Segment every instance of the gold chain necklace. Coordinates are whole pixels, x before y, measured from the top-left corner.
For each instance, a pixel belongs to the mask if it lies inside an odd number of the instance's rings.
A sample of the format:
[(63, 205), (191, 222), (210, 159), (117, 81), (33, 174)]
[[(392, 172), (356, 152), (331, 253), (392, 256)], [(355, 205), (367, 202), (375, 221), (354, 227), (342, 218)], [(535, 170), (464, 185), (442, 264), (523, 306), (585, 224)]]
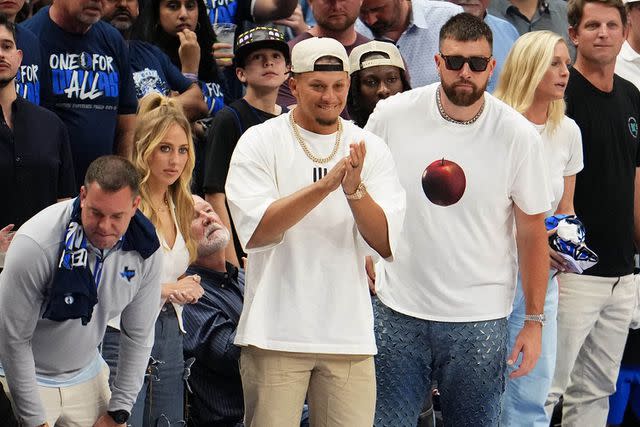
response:
[(163, 212), (167, 211), (169, 207), (169, 202), (166, 193), (165, 193), (163, 201), (164, 206), (156, 207), (157, 206), (153, 203), (150, 203), (153, 210), (157, 212)]
[(479, 110), (475, 116), (468, 120), (464, 121), (460, 121), (453, 118), (448, 115), (445, 111), (441, 102), (440, 88), (436, 88), (436, 101), (441, 117), (447, 121), (452, 123), (464, 125), (468, 125), (472, 124), (478, 120), (481, 115), (483, 111), (485, 106), (485, 102), (484, 100)]
[(321, 164), (327, 163), (333, 159), (337, 153), (339, 148), (342, 132), (342, 126), (340, 118), (338, 118), (338, 127), (337, 131), (335, 144), (333, 149), (331, 153), (327, 157), (323, 158), (318, 157), (314, 155), (306, 144), (299, 132), (298, 127), (295, 121), (293, 110), (290, 113), (290, 123), (295, 137), (307, 157), (311, 160), (316, 163)]

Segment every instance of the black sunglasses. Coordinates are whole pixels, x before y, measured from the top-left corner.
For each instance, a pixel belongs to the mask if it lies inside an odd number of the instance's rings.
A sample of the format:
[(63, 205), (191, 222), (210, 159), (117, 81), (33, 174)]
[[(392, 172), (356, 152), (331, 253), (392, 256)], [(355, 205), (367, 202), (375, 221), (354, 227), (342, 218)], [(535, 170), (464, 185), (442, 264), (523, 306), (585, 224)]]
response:
[(449, 70), (458, 71), (463, 67), (465, 63), (468, 63), (471, 71), (478, 72), (482, 72), (486, 70), (491, 57), (485, 57), (477, 56), (467, 57), (456, 55), (446, 55), (439, 53), (442, 58), (444, 59), (446, 68)]

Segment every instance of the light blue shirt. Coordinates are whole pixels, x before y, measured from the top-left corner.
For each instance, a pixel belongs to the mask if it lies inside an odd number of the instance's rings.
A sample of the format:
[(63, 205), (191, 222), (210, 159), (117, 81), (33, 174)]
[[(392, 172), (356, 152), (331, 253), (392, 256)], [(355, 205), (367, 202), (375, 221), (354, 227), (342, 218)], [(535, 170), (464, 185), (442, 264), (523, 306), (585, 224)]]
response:
[(489, 26), (493, 34), (493, 56), (496, 61), (496, 66), (487, 86), (487, 91), (493, 93), (497, 85), (501, 69), (512, 46), (519, 36), (517, 29), (507, 21), (487, 13), (484, 19), (485, 23)]
[[(448, 2), (424, 0), (413, 0), (411, 22), (395, 44), (398, 48), (407, 64), (412, 88), (424, 86), (440, 81), (434, 57), (439, 51), (439, 33), (441, 28), (447, 20), (453, 16), (463, 12), (461, 7)], [(356, 31), (365, 36), (374, 39), (373, 34), (359, 18), (356, 22)]]

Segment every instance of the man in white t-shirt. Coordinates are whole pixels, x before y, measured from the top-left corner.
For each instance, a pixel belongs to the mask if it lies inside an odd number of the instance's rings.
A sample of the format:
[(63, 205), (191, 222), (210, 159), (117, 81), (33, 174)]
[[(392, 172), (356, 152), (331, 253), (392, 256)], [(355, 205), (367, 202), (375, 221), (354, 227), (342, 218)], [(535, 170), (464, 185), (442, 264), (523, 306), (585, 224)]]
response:
[[(550, 205), (540, 136), (532, 125), (518, 113), (484, 91), (495, 64), (492, 54), (492, 34), (485, 22), (465, 12), (453, 17), (440, 29), (440, 52), (434, 57), (442, 82), (396, 95), (379, 102), (366, 127), (387, 141), (399, 169), (400, 180), (407, 193), (407, 213), (393, 263), (378, 262), (374, 306), (376, 337), (379, 348), (376, 364), (378, 392), (375, 426), (414, 427), (425, 395), (429, 392), (433, 380), (437, 380), (445, 424), (457, 426), (498, 426), (500, 401), (505, 385), (505, 370), (522, 352), (523, 360), (511, 376), (525, 375), (534, 365), (540, 353), (544, 298), (548, 274), (548, 248), (543, 218)], [(527, 309), (527, 320), (511, 352), (507, 353), (507, 321), (515, 290), (518, 261), (522, 277)]]
[(621, 77), (633, 83), (636, 87), (640, 88), (640, 0), (624, 0), (627, 13), (627, 21), (628, 33), (616, 60), (615, 73)]
[(245, 404), (245, 424), (253, 426), (293, 426), (299, 424), (301, 408), (306, 396), (310, 407), (311, 424), (315, 426), (342, 425), (368, 427), (372, 425), (375, 406), (375, 378), (373, 356), (376, 352), (372, 310), (363, 258), (370, 255), (391, 260), (404, 216), (405, 194), (399, 182), (391, 154), (381, 139), (338, 117), (345, 105), (349, 86), (349, 61), (344, 47), (333, 38), (312, 38), (299, 42), (292, 50), (290, 87), (298, 106), (292, 111), (248, 129), (240, 139), (232, 156), (226, 184), (227, 199), (240, 241), (248, 254), (245, 300), (234, 343), (242, 347), (240, 364)]

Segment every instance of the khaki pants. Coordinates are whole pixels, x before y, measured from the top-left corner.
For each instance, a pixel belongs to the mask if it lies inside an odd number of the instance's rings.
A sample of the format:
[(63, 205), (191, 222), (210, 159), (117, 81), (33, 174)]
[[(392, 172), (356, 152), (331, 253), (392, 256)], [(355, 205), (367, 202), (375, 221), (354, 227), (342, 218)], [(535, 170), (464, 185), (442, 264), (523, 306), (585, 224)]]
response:
[[(111, 395), (108, 383), (109, 370), (105, 367), (101, 373), (94, 378), (86, 382), (67, 387), (50, 387), (38, 386), (41, 401), (46, 413), (46, 421), (50, 427), (83, 427), (92, 426), (100, 416), (106, 413)], [(5, 377), (0, 376), (0, 380), (11, 402), (17, 417), (18, 415), (11, 395)]]
[(369, 427), (373, 425), (376, 395), (374, 361), (373, 356), (365, 355), (341, 355), (285, 352), (265, 350), (250, 346), (241, 349), (240, 368), (244, 394), (246, 427), (292, 427), (299, 426), (304, 399), (308, 397), (311, 427)]
[(561, 395), (564, 395), (562, 427), (600, 427), (605, 426), (609, 407), (609, 396), (614, 392), (632, 313), (635, 306), (635, 287), (633, 275), (612, 278), (572, 274), (562, 274), (558, 276), (559, 286), (559, 298), (557, 328), (558, 332), (557, 339), (558, 349), (555, 372), (545, 409), (550, 414)]

